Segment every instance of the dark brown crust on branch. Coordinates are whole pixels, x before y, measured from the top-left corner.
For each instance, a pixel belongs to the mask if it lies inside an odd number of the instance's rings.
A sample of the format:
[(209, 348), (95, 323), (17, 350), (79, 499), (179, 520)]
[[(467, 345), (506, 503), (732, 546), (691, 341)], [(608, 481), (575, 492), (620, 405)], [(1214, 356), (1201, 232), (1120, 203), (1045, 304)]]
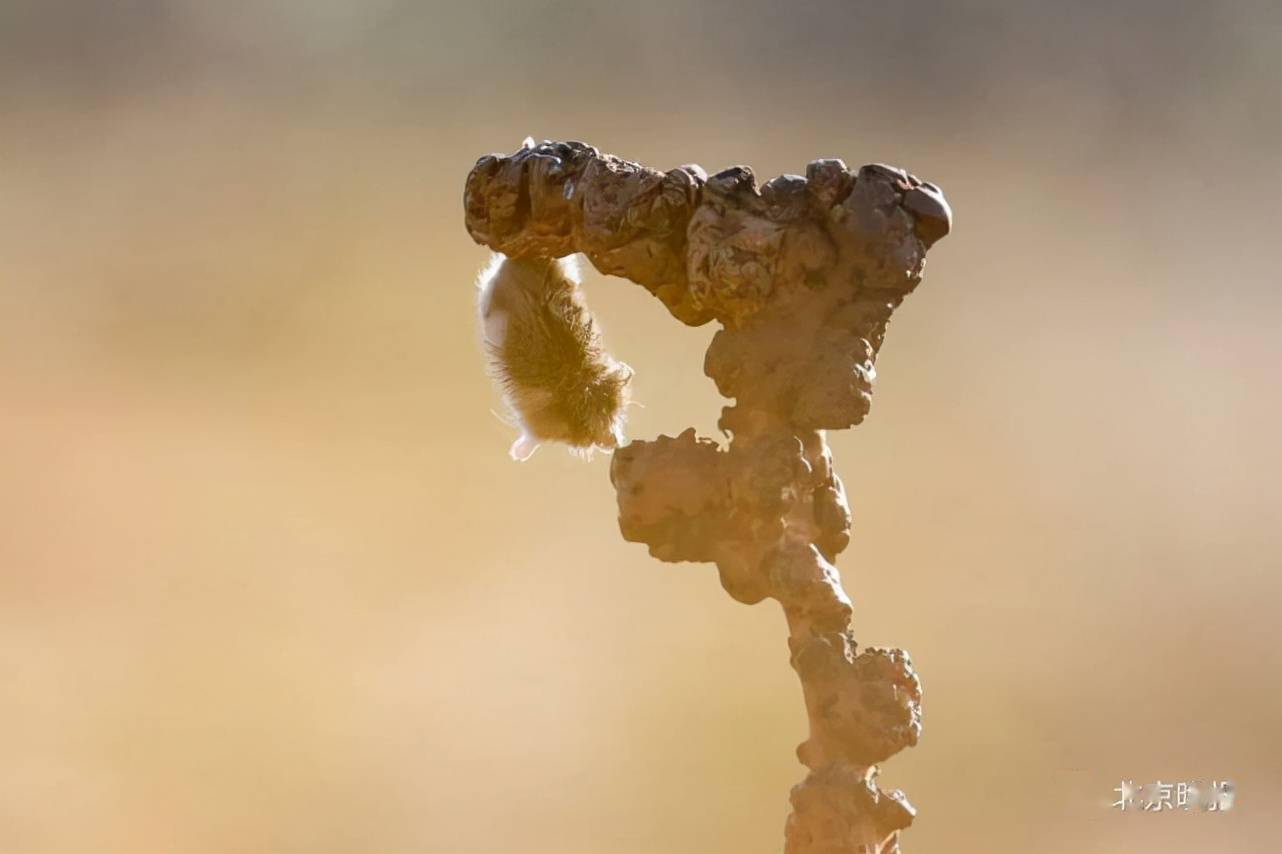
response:
[(699, 167), (681, 167), (665, 173), (600, 153), (595, 148), (578, 142), (545, 142), (507, 155), (488, 155), (480, 159), (467, 178), (465, 193), (465, 225), (475, 241), (512, 257), (559, 257), (581, 251), (601, 273), (631, 279), (657, 295), (675, 316), (688, 324), (699, 325), (713, 318), (712, 312), (694, 307), (686, 284), (685, 233), (691, 214), (698, 205), (705, 177)]
[(465, 224), (473, 240), (512, 257), (558, 257), (582, 251), (600, 272), (631, 279), (656, 294), (679, 320), (696, 326), (715, 318), (732, 325), (752, 315), (767, 302), (773, 291), (825, 279), (842, 288), (884, 290), (901, 298), (918, 283), (925, 249), (949, 230), (951, 215), (939, 189), (895, 168), (874, 164), (851, 172), (840, 160), (816, 160), (807, 167), (807, 176), (784, 175), (759, 188), (750, 168), (733, 166), (708, 178), (699, 166), (687, 165), (663, 172), (602, 153), (582, 142), (546, 142), (528, 145), (509, 155), (493, 154), (480, 158), (467, 177), (464, 198)]

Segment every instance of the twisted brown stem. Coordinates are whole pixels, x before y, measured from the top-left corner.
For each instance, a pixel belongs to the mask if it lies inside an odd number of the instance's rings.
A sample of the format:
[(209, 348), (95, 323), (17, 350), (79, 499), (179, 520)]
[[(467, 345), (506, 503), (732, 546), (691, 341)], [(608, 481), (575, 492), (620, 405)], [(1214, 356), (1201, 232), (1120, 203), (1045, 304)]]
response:
[(883, 792), (875, 784), (876, 766), (919, 738), (921, 689), (906, 652), (896, 649), (858, 649), (850, 629), (851, 607), (832, 562), (849, 542), (850, 511), (822, 431), (857, 425), (870, 409), (875, 360), (891, 313), (920, 282), (926, 249), (949, 230), (952, 216), (939, 189), (895, 168), (872, 164), (852, 172), (839, 160), (812, 161), (805, 177), (781, 175), (759, 189), (749, 168), (735, 167), (708, 177), (697, 165), (663, 172), (611, 157), (582, 143), (528, 144), (510, 156), (484, 156), (468, 176), (465, 194), (466, 225), (474, 240), (513, 257), (556, 257), (582, 251), (600, 272), (632, 279), (660, 298), (674, 316), (688, 324), (722, 323), (706, 355), (704, 371), (735, 404), (723, 409), (719, 425), (731, 440), (726, 450), (688, 429), (677, 437), (634, 442), (615, 452), (611, 468), (624, 538), (645, 544), (661, 560), (714, 562), (726, 592), (743, 603), (779, 600), (787, 617), (792, 664), (801, 681), (811, 728), (797, 755), (811, 773), (793, 789), (784, 849), (789, 854), (890, 854), (915, 813), (901, 791)]

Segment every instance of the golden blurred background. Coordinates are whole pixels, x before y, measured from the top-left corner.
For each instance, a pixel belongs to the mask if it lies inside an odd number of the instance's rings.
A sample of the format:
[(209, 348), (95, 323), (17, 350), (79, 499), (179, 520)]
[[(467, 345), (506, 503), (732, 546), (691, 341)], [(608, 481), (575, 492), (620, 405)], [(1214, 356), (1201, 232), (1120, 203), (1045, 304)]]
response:
[[(932, 250), (925, 283), (896, 314), (882, 353), (872, 416), (860, 429), (830, 436), (855, 510), (855, 542), (840, 562), (862, 643), (907, 647), (925, 682), (925, 738), (884, 766), (883, 785), (903, 787), (921, 814), (904, 838), (907, 853), (1276, 852), (1282, 832), (1282, 393), (1282, 289), (1274, 257), (1282, 212), (1282, 7), (1272, 0), (1233, 2), (680, 2), (223, 0), (0, 0), (0, 732), (0, 852), (431, 852), (435, 854), (746, 854), (778, 852), (805, 719), (777, 608), (732, 603), (709, 566), (660, 564), (618, 536), (606, 457), (585, 464), (552, 447), (517, 466), (475, 343), (472, 279), (487, 256), (462, 229), (462, 180), (478, 156), (535, 138), (577, 139), (654, 166), (751, 164), (763, 180), (823, 156), (896, 163), (944, 187), (957, 215), (955, 233)], [(700, 365), (713, 328), (685, 329), (639, 287), (591, 273), (586, 284), (612, 350), (638, 370), (630, 436), (712, 430), (721, 403)], [(1233, 779), (1239, 794), (1230, 813), (1124, 814), (1109, 808), (1121, 780)]]

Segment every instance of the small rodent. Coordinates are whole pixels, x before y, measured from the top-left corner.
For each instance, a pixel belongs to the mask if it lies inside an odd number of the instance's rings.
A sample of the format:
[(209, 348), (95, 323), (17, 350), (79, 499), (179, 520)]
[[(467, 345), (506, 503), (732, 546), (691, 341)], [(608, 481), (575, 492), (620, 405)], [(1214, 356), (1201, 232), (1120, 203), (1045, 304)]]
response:
[(612, 449), (625, 442), (622, 431), (633, 370), (605, 352), (597, 326), (585, 302), (575, 263), (570, 259), (511, 259), (497, 252), (478, 279), (478, 310), (483, 346), (491, 372), (521, 432), (509, 450), (512, 459), (527, 460), (542, 442), (559, 442), (586, 456), (595, 448)]

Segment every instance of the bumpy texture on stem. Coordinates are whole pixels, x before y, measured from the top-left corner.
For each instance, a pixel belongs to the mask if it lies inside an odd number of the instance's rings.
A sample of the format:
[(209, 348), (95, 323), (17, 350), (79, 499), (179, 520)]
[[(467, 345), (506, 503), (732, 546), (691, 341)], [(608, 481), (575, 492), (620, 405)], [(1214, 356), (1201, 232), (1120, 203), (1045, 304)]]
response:
[(870, 407), (875, 361), (891, 313), (920, 282), (926, 250), (949, 231), (952, 215), (939, 189), (893, 167), (874, 164), (851, 171), (839, 160), (814, 160), (803, 176), (782, 175), (759, 188), (750, 169), (736, 166), (708, 177), (699, 166), (683, 166), (664, 173), (601, 153), (584, 143), (527, 142), (517, 153), (482, 157), (466, 179), (466, 226), (474, 240), (513, 257), (557, 257), (581, 251), (600, 272), (634, 280), (659, 298), (673, 315), (689, 325), (720, 321), (703, 370), (735, 404), (724, 408), (718, 425), (731, 439), (727, 450), (687, 429), (677, 437), (633, 442), (615, 452), (611, 467), (623, 535), (661, 560), (714, 562), (727, 593), (745, 604), (776, 598), (786, 614), (792, 665), (801, 679), (811, 735), (797, 750), (810, 775), (793, 789), (785, 837), (786, 854), (893, 854), (915, 812), (902, 793), (876, 787), (876, 765), (919, 739), (921, 688), (906, 651), (857, 647), (850, 626), (852, 608), (832, 562), (849, 542), (851, 514), (822, 431), (860, 424)]

